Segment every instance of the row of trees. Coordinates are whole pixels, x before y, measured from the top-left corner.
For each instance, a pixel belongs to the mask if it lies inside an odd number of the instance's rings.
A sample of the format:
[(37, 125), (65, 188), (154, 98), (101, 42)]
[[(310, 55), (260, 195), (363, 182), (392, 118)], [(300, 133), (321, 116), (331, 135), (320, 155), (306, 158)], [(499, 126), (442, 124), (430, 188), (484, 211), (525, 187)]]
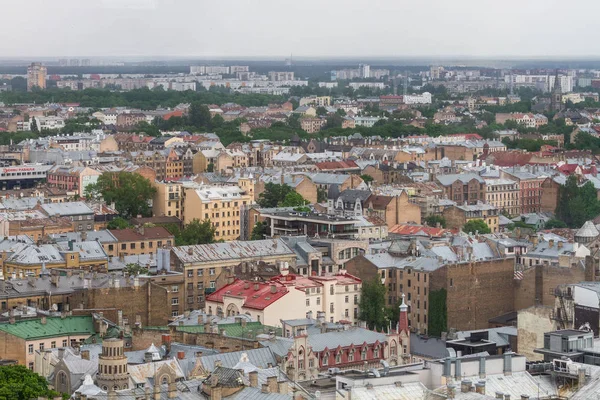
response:
[(583, 185), (580, 186), (576, 176), (572, 175), (567, 178), (565, 185), (559, 187), (558, 205), (555, 211), (555, 218), (571, 228), (579, 228), (587, 221), (597, 217), (600, 213), (600, 202), (597, 197), (597, 191), (593, 184), (589, 181)]

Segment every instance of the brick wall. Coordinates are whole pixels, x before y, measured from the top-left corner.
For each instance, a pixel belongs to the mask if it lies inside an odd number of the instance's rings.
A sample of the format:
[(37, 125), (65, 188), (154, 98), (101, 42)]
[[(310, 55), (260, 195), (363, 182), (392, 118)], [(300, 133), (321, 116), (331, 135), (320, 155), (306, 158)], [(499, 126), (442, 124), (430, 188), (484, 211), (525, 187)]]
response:
[(564, 284), (577, 283), (586, 280), (584, 267), (575, 266), (570, 268), (566, 267), (539, 265), (527, 269), (523, 271), (523, 279), (519, 281), (515, 281), (515, 289), (514, 293), (515, 305), (515, 310), (521, 310), (536, 305), (543, 305), (553, 307), (555, 302), (555, 297), (552, 291), (559, 285)]

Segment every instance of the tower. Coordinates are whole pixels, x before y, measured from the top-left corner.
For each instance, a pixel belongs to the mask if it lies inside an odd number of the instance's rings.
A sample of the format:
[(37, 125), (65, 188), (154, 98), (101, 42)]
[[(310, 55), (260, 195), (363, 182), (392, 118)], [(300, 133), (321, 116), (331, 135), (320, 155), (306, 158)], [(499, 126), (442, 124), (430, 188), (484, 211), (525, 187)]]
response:
[(127, 367), (127, 359), (124, 353), (124, 343), (123, 339), (117, 338), (103, 340), (102, 347), (102, 352), (99, 357), (98, 366), (98, 371), (96, 377), (96, 383), (101, 389), (106, 391), (111, 390), (119, 390), (128, 389), (129, 381), (129, 375)]
[(27, 72), (27, 90), (30, 91), (35, 87), (42, 89), (46, 89), (47, 68), (38, 62), (34, 62), (28, 67)]
[(555, 74), (555, 78), (554, 85), (551, 95), (551, 102), (550, 111), (554, 111), (557, 112), (561, 111), (562, 107), (562, 93), (559, 75), (557, 69)]
[(404, 300), (405, 296), (406, 295), (402, 294), (402, 302), (399, 308), (400, 309), (398, 327), (398, 331), (399, 333), (404, 331), (408, 333), (409, 332), (408, 313), (408, 306), (406, 305)]

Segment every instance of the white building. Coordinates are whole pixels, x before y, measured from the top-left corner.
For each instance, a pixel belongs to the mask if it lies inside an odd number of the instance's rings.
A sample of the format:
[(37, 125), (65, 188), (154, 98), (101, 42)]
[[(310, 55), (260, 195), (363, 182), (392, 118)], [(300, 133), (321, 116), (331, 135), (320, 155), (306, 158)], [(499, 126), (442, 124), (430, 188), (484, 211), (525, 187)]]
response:
[(427, 92), (420, 94), (404, 95), (403, 98), (405, 104), (431, 104), (432, 102), (432, 97), (431, 93)]
[(355, 90), (360, 89), (358, 88), (364, 87), (374, 89), (384, 89), (385, 86), (383, 82), (351, 82), (350, 84), (349, 82), (349, 87)]

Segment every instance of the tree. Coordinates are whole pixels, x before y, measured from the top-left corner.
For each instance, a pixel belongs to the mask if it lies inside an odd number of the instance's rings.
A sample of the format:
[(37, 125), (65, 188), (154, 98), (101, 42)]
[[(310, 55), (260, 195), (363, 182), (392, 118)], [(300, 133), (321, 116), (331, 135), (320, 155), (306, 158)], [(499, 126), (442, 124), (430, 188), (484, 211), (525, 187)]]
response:
[(322, 106), (319, 106), (316, 110), (316, 114), (319, 116), (323, 116), (328, 114), (328, 112), (326, 108)]
[(31, 132), (33, 132), (38, 133), (39, 131), (37, 124), (37, 122), (36, 118), (32, 118), (31, 120), (30, 127)]
[(132, 227), (132, 226), (128, 221), (121, 217), (117, 217), (107, 223), (107, 229), (111, 229), (115, 230), (120, 229), (126, 229)]
[(425, 221), (427, 225), (432, 227), (436, 227), (439, 225), (438, 224), (443, 228), (447, 227), (446, 226), (446, 221), (444, 217), (437, 215), (431, 215), (427, 217), (426, 216)]
[(212, 128), (218, 128), (222, 127), (225, 122), (223, 118), (220, 114), (216, 114), (212, 119), (211, 122)]
[(478, 219), (474, 219), (476, 220), (471, 220), (464, 224), (462, 228), (464, 232), (471, 234), (477, 233), (482, 234), (486, 234), (491, 233), (491, 230), (484, 220)]
[(318, 188), (317, 191), (317, 202), (320, 203), (326, 202), (328, 199), (328, 193), (326, 189), (322, 188)]
[(343, 123), (343, 117), (336, 113), (328, 116), (327, 115), (325, 129), (330, 129), (341, 128)]
[(210, 111), (206, 105), (202, 105), (197, 102), (195, 102), (190, 105), (189, 116), (188, 115), (189, 124), (199, 129), (206, 128), (210, 128), (211, 118)]
[(214, 172), (214, 162), (213, 164), (212, 162), (207, 165), (207, 172)]
[(95, 184), (91, 184), (86, 187), (86, 196), (97, 198), (101, 196), (106, 203), (114, 203), (116, 209), (125, 220), (139, 215), (146, 216), (151, 216), (151, 210), (149, 202), (153, 197), (156, 192), (150, 181), (137, 173), (122, 172), (112, 173), (103, 173)]
[(201, 221), (197, 219), (194, 219), (181, 230), (180, 234), (174, 238), (177, 246), (204, 244), (213, 243), (214, 241), (216, 228), (211, 225), (210, 220)]
[(565, 185), (559, 187), (558, 203), (555, 212), (555, 218), (563, 222), (570, 228), (577, 228), (583, 225), (587, 220), (591, 220), (600, 214), (600, 202), (597, 198), (596, 190), (593, 184), (589, 182), (581, 186), (578, 185), (577, 177), (572, 175), (567, 178)]
[(365, 174), (361, 175), (360, 174), (360, 178), (367, 184), (374, 181), (374, 178), (372, 176)]
[(0, 399), (13, 400), (28, 400), (41, 397), (52, 398), (59, 396), (58, 392), (49, 389), (46, 379), (35, 373), (24, 366), (19, 365), (13, 366), (0, 366)]
[(124, 271), (130, 276), (137, 276), (141, 274), (147, 274), (148, 272), (148, 268), (147, 268), (135, 263), (129, 263), (125, 265)]
[(267, 224), (264, 222), (258, 221), (255, 225), (251, 233), (250, 241), (251, 240), (260, 240), (264, 239), (267, 234)]
[(381, 329), (387, 326), (385, 300), (386, 289), (385, 287), (378, 278), (374, 278), (368, 281), (363, 281), (359, 306), (360, 310), (359, 319), (366, 322), (369, 329)]
[(292, 192), (292, 188), (288, 185), (284, 184), (267, 183), (265, 186), (265, 190), (261, 193), (258, 200), (258, 204), (262, 207), (271, 208), (278, 207), (280, 203), (284, 202), (288, 193)]
[(295, 191), (291, 191), (286, 194), (284, 200), (279, 203), (278, 204), (279, 207), (292, 207), (303, 206), (310, 202), (303, 198), (300, 194)]

